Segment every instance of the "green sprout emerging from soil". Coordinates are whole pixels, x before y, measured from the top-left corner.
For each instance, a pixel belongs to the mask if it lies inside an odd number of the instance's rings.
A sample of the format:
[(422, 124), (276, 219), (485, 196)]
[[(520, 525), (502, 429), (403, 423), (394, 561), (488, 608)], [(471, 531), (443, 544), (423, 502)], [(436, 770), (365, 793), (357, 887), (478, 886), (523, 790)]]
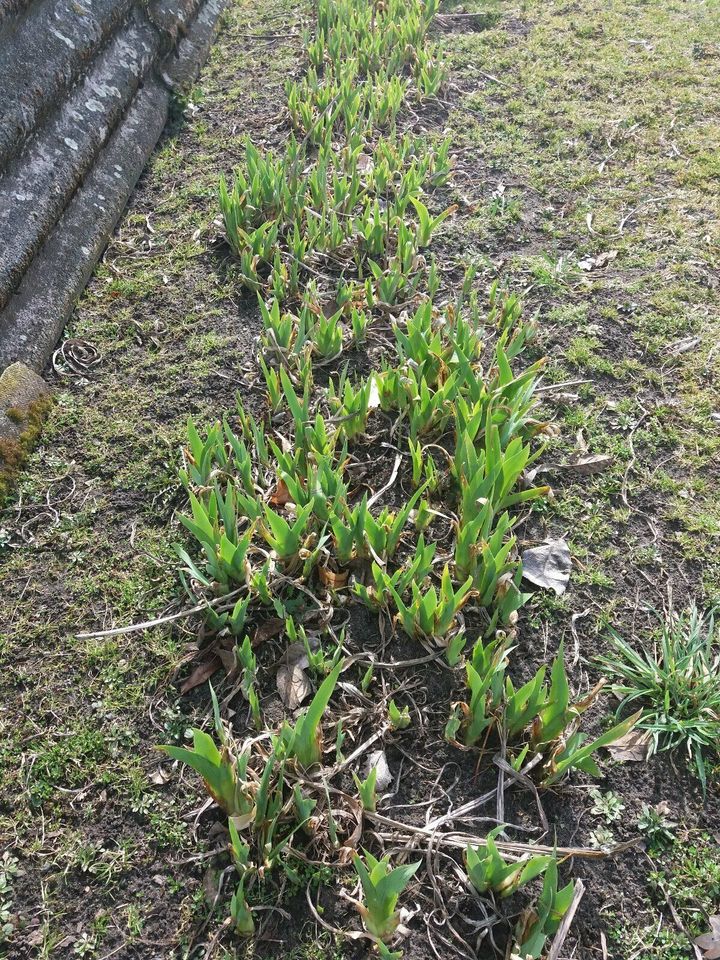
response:
[(367, 865), (360, 856), (354, 855), (353, 864), (360, 880), (365, 902), (358, 905), (358, 909), (369, 932), (382, 941), (390, 941), (400, 921), (400, 914), (396, 907), (399, 897), (419, 868), (420, 861), (391, 869), (389, 854), (379, 860), (365, 849), (364, 856)]

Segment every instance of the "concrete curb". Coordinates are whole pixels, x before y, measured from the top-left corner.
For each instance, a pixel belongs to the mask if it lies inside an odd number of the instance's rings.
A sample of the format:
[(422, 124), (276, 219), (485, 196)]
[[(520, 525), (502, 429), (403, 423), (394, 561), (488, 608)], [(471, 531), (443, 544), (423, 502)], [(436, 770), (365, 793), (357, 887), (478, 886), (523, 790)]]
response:
[[(15, 4), (17, 28), (9, 34), (13, 13), (0, 22), (0, 73), (8, 73), (8, 96), (0, 111), (0, 310), (0, 370), (17, 360), (40, 372), (49, 359), (79, 294), (86, 284), (167, 121), (172, 89), (191, 83), (207, 55), (224, 0), (154, 0), (149, 4), (124, 0), (96, 0), (82, 36), (76, 23), (63, 21), (63, 31), (55, 28), (53, 16), (65, 9), (69, 0), (43, 0), (35, 5)], [(31, 83), (25, 66), (7, 68), (6, 49), (14, 56), (28, 44), (29, 25), (48, 26), (51, 39), (62, 33), (67, 56), (52, 42)]]

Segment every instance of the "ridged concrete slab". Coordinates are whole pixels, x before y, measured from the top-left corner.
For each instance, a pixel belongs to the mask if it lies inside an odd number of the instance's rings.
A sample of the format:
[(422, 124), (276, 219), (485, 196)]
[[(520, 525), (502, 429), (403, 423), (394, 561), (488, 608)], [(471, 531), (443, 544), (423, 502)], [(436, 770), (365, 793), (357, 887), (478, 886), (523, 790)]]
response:
[(87, 77), (79, 83), (49, 122), (30, 140), (20, 156), (10, 162), (0, 180), (0, 308), (4, 307), (41, 244), (51, 231), (76, 189), (130, 104), (142, 80), (154, 62), (159, 48), (158, 33), (147, 23), (138, 23), (132, 17), (98, 57)]
[(96, 0), (92, 4), (86, 0), (41, 0), (21, 13), (13, 32), (4, 38), (0, 52), (0, 88), (3, 92), (3, 102), (0, 111), (0, 167), (18, 152), (26, 139), (52, 110), (73, 83), (84, 73), (105, 40), (111, 36), (130, 12), (133, 0)]
[(0, 370), (18, 359), (40, 372), (47, 362), (78, 297), (84, 287), (167, 120), (172, 89), (191, 83), (206, 55), (225, 0), (92, 0), (46, 0), (28, 5), (22, 0), (0, 0), (0, 87), (8, 92), (0, 104)]

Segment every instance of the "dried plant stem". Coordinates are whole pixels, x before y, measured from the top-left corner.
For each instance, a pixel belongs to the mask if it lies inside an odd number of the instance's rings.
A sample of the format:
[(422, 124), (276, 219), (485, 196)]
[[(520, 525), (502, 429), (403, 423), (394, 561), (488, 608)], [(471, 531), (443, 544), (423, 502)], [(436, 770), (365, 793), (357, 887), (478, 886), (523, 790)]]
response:
[[(455, 831), (444, 834), (438, 833), (436, 829), (430, 826), (422, 827), (397, 821), (377, 813), (366, 812), (365, 816), (374, 823), (391, 828), (397, 834), (432, 838), (433, 844), (450, 846), (456, 849), (465, 849), (467, 845), (486, 846), (486, 840), (481, 837)], [(528, 844), (500, 841), (495, 841), (498, 849), (509, 854), (519, 856), (527, 854), (555, 854), (563, 858), (576, 857), (588, 859), (604, 859), (626, 850), (635, 845), (635, 841), (619, 844), (609, 850), (600, 850), (583, 847), (557, 847), (538, 844)], [(494, 789), (490, 796), (495, 797)]]
[(113, 628), (107, 630), (77, 634), (77, 639), (92, 639), (116, 636), (142, 631), (187, 617), (205, 610), (209, 607), (221, 611), (232, 609), (233, 604), (229, 602), (240, 594), (246, 591), (247, 587), (241, 587), (223, 596), (209, 601), (206, 600), (194, 607), (147, 621), (126, 626)]
[(575, 884), (574, 895), (558, 929), (547, 956), (546, 960), (558, 960), (560, 953), (581, 900), (585, 892), (585, 887), (582, 880), (578, 879)]

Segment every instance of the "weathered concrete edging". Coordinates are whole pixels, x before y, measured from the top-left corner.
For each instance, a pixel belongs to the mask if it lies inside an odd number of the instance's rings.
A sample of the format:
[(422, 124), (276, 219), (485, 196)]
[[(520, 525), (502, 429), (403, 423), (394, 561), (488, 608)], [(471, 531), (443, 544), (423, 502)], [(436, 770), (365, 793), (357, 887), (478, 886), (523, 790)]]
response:
[(74, 0), (45, 0), (35, 3), (0, 1), (0, 88), (7, 92), (0, 108), (0, 371), (18, 359), (37, 371), (42, 371), (166, 123), (172, 90), (192, 82), (207, 53), (224, 0), (94, 0), (92, 9)]

